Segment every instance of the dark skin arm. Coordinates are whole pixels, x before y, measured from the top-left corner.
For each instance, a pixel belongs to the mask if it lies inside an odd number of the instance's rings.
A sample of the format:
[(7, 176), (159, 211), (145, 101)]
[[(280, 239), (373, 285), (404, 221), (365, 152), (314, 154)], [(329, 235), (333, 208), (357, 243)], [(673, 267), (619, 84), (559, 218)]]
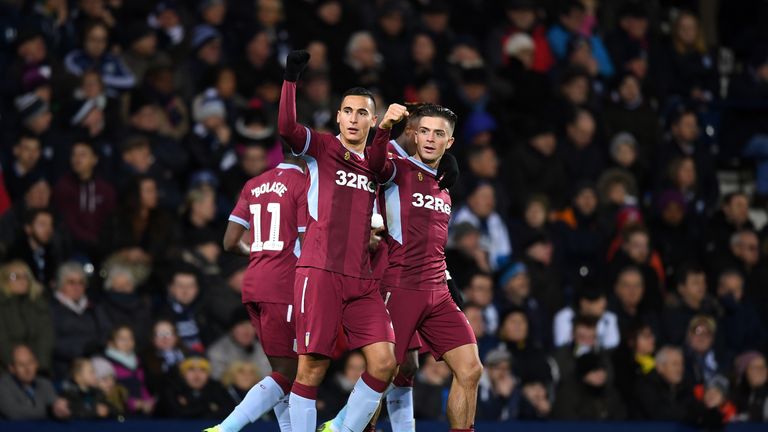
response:
[(222, 243), (225, 251), (248, 257), (250, 254), (250, 248), (241, 240), (246, 230), (242, 225), (230, 221), (227, 226)]

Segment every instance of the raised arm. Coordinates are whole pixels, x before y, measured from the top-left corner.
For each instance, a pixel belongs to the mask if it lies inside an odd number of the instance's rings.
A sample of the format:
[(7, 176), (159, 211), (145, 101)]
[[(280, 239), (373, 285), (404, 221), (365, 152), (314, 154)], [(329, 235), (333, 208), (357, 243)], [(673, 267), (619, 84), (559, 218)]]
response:
[(370, 166), (371, 170), (377, 175), (377, 181), (380, 183), (385, 183), (391, 180), (395, 173), (394, 163), (387, 158), (387, 148), (390, 137), (391, 130), (394, 125), (409, 115), (405, 106), (397, 104), (391, 104), (378, 127), (371, 147), (369, 150)]
[(296, 82), (302, 70), (305, 68), (310, 56), (308, 52), (304, 51), (293, 51), (288, 55), (286, 66), (279, 107), (278, 122), (278, 130), (280, 135), (291, 148), (295, 154), (303, 154), (306, 150), (308, 142), (308, 130), (297, 122), (296, 115)]

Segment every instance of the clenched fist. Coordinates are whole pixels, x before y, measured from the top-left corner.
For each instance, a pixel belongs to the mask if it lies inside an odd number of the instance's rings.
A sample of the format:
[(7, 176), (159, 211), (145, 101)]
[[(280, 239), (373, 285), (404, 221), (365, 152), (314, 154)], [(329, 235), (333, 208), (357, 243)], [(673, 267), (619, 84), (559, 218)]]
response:
[(299, 76), (306, 67), (311, 55), (305, 50), (294, 50), (287, 56), (284, 77), (284, 81), (296, 82)]
[(401, 120), (409, 115), (409, 113), (406, 107), (402, 105), (398, 104), (391, 104), (385, 114), (383, 119), (380, 124), (379, 127), (383, 129), (391, 129), (393, 125), (401, 121)]

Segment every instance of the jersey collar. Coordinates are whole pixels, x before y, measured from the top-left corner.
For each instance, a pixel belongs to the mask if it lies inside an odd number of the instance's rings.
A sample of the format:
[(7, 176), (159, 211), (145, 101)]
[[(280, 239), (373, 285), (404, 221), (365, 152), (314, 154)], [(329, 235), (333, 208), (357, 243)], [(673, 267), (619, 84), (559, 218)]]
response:
[(342, 147), (350, 152), (359, 156), (360, 158), (365, 159), (365, 155), (364, 152), (358, 152), (348, 148), (346, 146), (345, 147), (341, 141), (341, 134), (338, 134), (336, 137), (339, 142), (341, 143)]
[(416, 159), (412, 156), (411, 156), (407, 158), (410, 162), (416, 165), (436, 177), (438, 172), (434, 169), (428, 166), (422, 162)]
[(294, 169), (298, 171), (303, 173), (303, 171), (299, 166), (291, 164), (285, 163), (279, 163), (276, 168), (285, 169)]

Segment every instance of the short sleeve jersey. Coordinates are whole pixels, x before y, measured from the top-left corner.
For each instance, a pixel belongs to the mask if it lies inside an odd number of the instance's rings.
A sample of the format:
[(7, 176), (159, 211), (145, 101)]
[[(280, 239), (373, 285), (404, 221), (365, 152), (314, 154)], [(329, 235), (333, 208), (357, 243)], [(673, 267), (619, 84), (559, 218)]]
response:
[[(338, 137), (306, 128), (306, 143), (301, 153), (307, 164), (310, 181), (307, 193), (308, 225), (303, 247), (303, 252), (296, 266), (318, 268), (357, 278), (370, 279), (374, 278), (368, 246), (370, 237), (370, 223), (378, 185), (375, 173), (370, 169), (366, 150), (362, 155), (345, 148)], [(393, 172), (385, 182), (391, 180), (395, 173)]]
[(410, 156), (408, 159), (395, 157), (395, 176), (383, 192), (386, 224), (388, 233), (387, 240), (389, 265), (383, 275), (382, 285), (410, 289), (429, 290), (444, 289), (446, 285), (446, 267), (444, 250), (448, 235), (448, 224), (451, 212), (451, 200), (448, 192), (439, 188), (435, 170)]
[(281, 163), (275, 168), (249, 180), (244, 186), (229, 219), (251, 231), (251, 249), (248, 268), (244, 277), (242, 291), (242, 302), (264, 302), (288, 304), (293, 303), (293, 290), (296, 262), (301, 253), (297, 235), (305, 230), (307, 217), (306, 194), (308, 183), (307, 175), (296, 165)]

